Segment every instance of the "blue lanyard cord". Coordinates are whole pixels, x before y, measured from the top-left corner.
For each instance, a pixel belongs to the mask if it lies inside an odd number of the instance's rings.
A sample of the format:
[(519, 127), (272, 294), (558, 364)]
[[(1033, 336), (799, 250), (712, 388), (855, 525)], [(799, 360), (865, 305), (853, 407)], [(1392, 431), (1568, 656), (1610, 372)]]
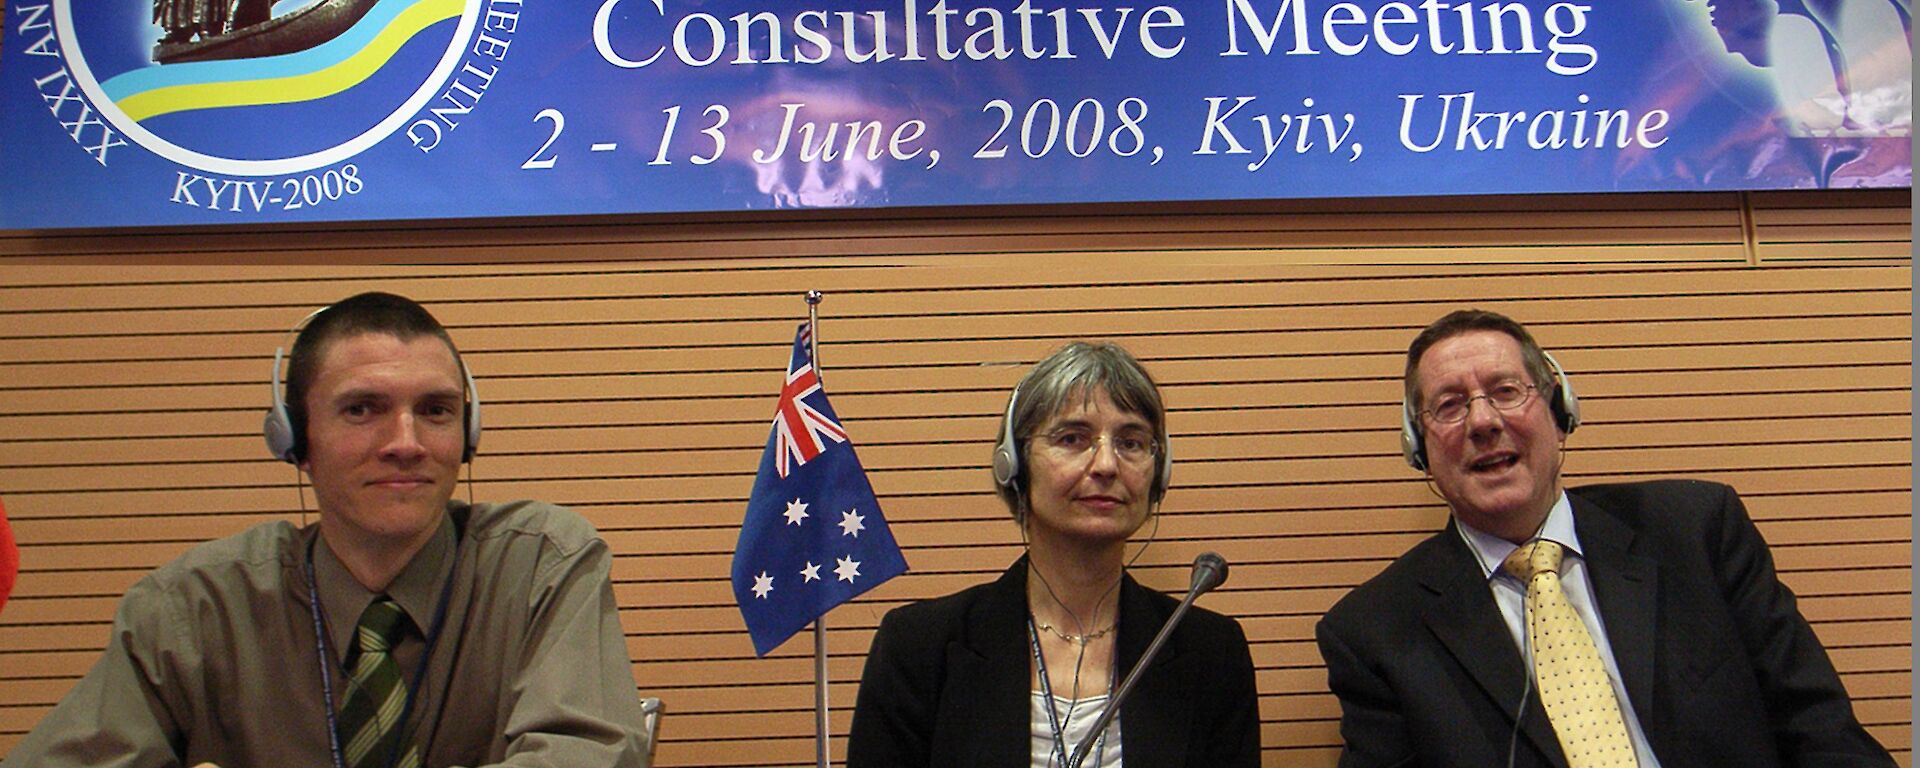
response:
[[(1059, 714), (1055, 710), (1051, 685), (1034, 620), (1030, 612), (1028, 624), (1031, 646), (1036, 663), (1043, 702), (1054, 738), (1055, 757), (1062, 768), (1079, 768), (1069, 764), (1067, 741)], [(1107, 728), (1098, 734), (1089, 734), (1089, 738), (1098, 737), (1094, 756), (1096, 768), (1103, 760), (1107, 737)], [(1118, 666), (1117, 639), (1114, 656), (1110, 663), (1109, 698), (1107, 705), (1113, 706), (1112, 694)], [(1069, 722), (1079, 700), (1075, 699), (1069, 706), (1066, 718)], [(1076, 663), (1076, 682), (1078, 674), (1078, 667)]]
[[(303, 569), (315, 634), (319, 674), (323, 695), (322, 705), (326, 716), (330, 755), (334, 768), (346, 768), (339, 732), (329, 665), (330, 651), (327, 643), (326, 622), (318, 593), (313, 563), (317, 535), (309, 543)], [(422, 682), (426, 676), (445, 621), (461, 553), (456, 534), (453, 564), (438, 599), (423, 655), (410, 684), (398, 725), (403, 728), (408, 725)], [(397, 764), (409, 739), (397, 739), (391, 750), (386, 765), (391, 768)], [(422, 761), (426, 757), (423, 746)]]

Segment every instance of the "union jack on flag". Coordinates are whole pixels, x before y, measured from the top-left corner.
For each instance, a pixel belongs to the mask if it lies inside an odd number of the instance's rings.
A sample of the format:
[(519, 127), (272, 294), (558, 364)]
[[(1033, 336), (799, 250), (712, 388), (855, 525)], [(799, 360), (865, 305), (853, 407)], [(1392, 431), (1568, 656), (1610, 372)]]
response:
[(771, 430), (748, 504), (731, 568), (733, 590), (757, 652), (762, 657), (829, 610), (908, 569), (846, 432), (829, 403), (810, 356), (808, 325), (802, 324), (796, 335)]
[(802, 465), (818, 456), (826, 447), (825, 439), (837, 443), (846, 442), (847, 434), (835, 419), (811, 406), (803, 399), (820, 391), (819, 378), (813, 366), (808, 350), (809, 332), (804, 324), (798, 336), (773, 422), (777, 474), (783, 479), (789, 476), (793, 466)]

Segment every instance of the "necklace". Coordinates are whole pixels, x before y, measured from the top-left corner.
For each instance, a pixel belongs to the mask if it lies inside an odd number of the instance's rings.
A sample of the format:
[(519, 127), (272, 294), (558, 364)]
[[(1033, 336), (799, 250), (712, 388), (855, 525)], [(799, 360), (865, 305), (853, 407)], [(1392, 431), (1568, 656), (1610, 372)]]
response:
[[(1070, 756), (1075, 750), (1071, 749), (1065, 734), (1065, 723), (1071, 723), (1074, 711), (1082, 702), (1079, 696), (1079, 675), (1086, 648), (1083, 641), (1074, 670), (1073, 697), (1064, 716), (1057, 710), (1044, 655), (1035, 626), (1040, 626), (1029, 612), (1029, 635), (1039, 679), (1040, 693), (1053, 735), (1053, 752), (1046, 764), (1051, 768), (1079, 768), (1079, 764), (1072, 761)], [(1104, 753), (1110, 727), (1097, 734), (1085, 734), (1083, 738), (1097, 738), (1093, 765), (1098, 766), (1104, 762)], [(1106, 707), (1110, 706), (1119, 665), (1115, 664), (1110, 670)], [(1097, 634), (1103, 634), (1112, 630), (1111, 626)]]
[[(1033, 618), (1031, 608), (1029, 608), (1030, 621), (1038, 627), (1071, 643), (1075, 643), (1084, 649), (1087, 644), (1112, 632), (1118, 622), (1098, 631), (1081, 635), (1077, 635), (1065, 632), (1047, 623), (1039, 622)], [(1078, 616), (1059, 599), (1044, 575), (1028, 561), (1029, 572), (1037, 578), (1053, 602), (1065, 610), (1078, 623)], [(1117, 577), (1101, 596), (1102, 601), (1119, 585), (1120, 581)], [(1095, 618), (1099, 615), (1097, 608)]]
[(1103, 629), (1082, 635), (1077, 635), (1064, 632), (1050, 624), (1036, 621), (1038, 628), (1046, 631), (1066, 641), (1083, 646), (1092, 641), (1105, 636), (1113, 631), (1116, 625), (1110, 625)]

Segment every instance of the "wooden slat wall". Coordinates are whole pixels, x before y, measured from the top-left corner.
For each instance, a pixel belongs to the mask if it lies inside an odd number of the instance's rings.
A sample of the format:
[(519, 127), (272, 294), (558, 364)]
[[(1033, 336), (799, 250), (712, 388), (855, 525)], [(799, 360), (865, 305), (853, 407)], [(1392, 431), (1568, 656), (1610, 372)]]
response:
[(19, 739), (98, 656), (117, 597), (134, 579), (195, 543), (271, 519), (298, 519), (292, 471), (264, 455), (257, 432), (272, 350), (309, 309), (362, 289), (396, 290), (429, 303), (460, 343), (487, 403), (485, 448), (472, 468), (477, 498), (539, 497), (574, 506), (597, 524), (618, 554), (614, 574), (639, 688), (666, 700), (660, 766), (802, 765), (811, 762), (811, 637), (801, 635), (766, 660), (755, 660), (726, 586), (729, 557), (805, 288), (824, 290), (821, 363), (913, 570), (829, 615), (834, 726), (843, 735), (872, 629), (887, 608), (989, 579), (1017, 555), (1017, 534), (991, 492), (986, 466), (996, 417), (1013, 382), (1031, 362), (1071, 337), (1117, 338), (1142, 357), (1165, 385), (1178, 467), (1157, 538), (1135, 569), (1150, 585), (1177, 591), (1196, 552), (1216, 548), (1234, 563), (1234, 580), (1204, 603), (1240, 618), (1254, 641), (1267, 765), (1331, 766), (1338, 751), (1337, 710), (1311, 637), (1312, 622), (1339, 596), (1443, 523), (1444, 509), (1396, 454), (1398, 374), (1405, 345), (1421, 325), (1459, 305), (1499, 309), (1524, 320), (1569, 369), (1588, 416), (1565, 468), (1571, 483), (1686, 475), (1740, 487), (1872, 732), (1911, 765), (1911, 195), (1901, 191), (1345, 201), (693, 217), (119, 233), (0, 233), (0, 330), (0, 490), (22, 547), (22, 577), (0, 620), (0, 755)]

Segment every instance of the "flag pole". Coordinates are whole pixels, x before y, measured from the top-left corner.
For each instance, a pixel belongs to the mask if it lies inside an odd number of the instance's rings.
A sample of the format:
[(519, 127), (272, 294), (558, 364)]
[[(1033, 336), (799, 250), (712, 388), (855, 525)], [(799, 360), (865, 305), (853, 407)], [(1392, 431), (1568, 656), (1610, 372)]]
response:
[[(829, 768), (829, 722), (828, 679), (825, 618), (824, 612), (814, 620), (816, 705), (816, 744), (817, 768)], [(813, 366), (816, 379), (824, 384), (824, 379), (818, 354), (817, 308), (823, 297), (822, 291), (809, 290), (804, 297), (808, 307), (808, 350)]]

